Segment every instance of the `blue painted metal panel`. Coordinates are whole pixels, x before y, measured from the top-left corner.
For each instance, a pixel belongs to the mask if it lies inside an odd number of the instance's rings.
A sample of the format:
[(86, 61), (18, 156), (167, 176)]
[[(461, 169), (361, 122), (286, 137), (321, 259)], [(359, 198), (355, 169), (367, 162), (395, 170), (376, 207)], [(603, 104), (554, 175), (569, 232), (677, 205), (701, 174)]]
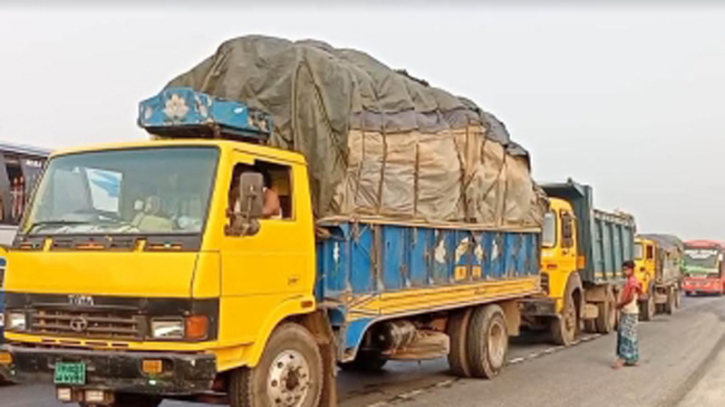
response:
[[(521, 232), (476, 231), (370, 224), (362, 223), (344, 223), (328, 226), (329, 237), (318, 241), (318, 282), (316, 286), (316, 294), (319, 300), (335, 305), (336, 321), (331, 321), (341, 334), (341, 345), (347, 350), (358, 346), (368, 326), (375, 322), (382, 311), (377, 300), (381, 294), (399, 292), (413, 289), (445, 287), (460, 284), (469, 284), (481, 280), (493, 281), (537, 276), (539, 272), (539, 233)], [(426, 304), (421, 306), (421, 313), (427, 312), (430, 306)]]
[(184, 137), (188, 131), (205, 127), (217, 127), (222, 135), (248, 137), (263, 140), (267, 140), (272, 130), (272, 121), (270, 116), (260, 111), (252, 109), (242, 103), (211, 96), (194, 90), (188, 87), (171, 87), (140, 103), (137, 122), (139, 126), (155, 134)]

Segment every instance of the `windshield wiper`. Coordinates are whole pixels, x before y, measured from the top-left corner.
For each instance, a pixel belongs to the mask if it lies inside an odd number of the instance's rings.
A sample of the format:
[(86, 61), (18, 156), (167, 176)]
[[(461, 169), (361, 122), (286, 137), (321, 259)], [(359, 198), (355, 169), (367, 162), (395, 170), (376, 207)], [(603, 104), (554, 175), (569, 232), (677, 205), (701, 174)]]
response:
[(49, 220), (47, 221), (40, 221), (32, 223), (30, 226), (27, 233), (33, 232), (36, 228), (40, 227), (51, 226), (64, 226), (73, 225), (88, 224), (91, 222), (83, 221), (59, 220)]

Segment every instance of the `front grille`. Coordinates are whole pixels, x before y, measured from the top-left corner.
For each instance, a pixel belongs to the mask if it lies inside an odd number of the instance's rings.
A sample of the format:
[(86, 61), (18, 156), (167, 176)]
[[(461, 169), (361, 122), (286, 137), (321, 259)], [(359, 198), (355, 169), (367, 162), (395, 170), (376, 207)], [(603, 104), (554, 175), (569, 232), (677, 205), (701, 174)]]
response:
[(63, 335), (76, 337), (122, 339), (143, 339), (145, 330), (145, 320), (142, 315), (112, 311), (75, 311), (51, 309), (53, 310), (34, 310), (29, 315), (29, 329), (33, 333)]

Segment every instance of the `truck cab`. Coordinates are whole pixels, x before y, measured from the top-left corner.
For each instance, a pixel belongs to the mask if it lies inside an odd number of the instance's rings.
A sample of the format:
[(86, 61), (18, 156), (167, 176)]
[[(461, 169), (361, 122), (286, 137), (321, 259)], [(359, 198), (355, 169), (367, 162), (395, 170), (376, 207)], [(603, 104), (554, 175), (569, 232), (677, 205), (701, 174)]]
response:
[(657, 246), (655, 241), (641, 237), (635, 238), (635, 276), (642, 288), (642, 294), (643, 300), (640, 301), (640, 312), (644, 320), (648, 320), (656, 313), (654, 294), (655, 290), (654, 286), (655, 282), (656, 266), (656, 256)]
[(542, 235), (542, 288), (555, 302), (554, 312), (559, 313), (563, 312), (564, 306), (565, 292), (569, 276), (577, 271), (577, 260), (578, 256), (576, 230), (576, 219), (572, 207), (567, 201), (553, 197), (550, 201), (550, 210), (545, 214)]

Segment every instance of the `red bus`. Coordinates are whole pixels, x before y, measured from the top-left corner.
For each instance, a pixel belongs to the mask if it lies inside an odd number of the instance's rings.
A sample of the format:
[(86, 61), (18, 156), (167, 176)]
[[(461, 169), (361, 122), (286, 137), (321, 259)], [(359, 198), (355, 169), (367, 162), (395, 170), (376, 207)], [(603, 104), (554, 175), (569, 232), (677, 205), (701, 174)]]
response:
[(722, 295), (725, 293), (725, 264), (723, 261), (723, 254), (725, 251), (725, 246), (722, 242), (705, 240), (685, 241), (685, 248), (683, 260), (683, 272), (684, 276), (682, 284), (682, 288), (687, 295), (695, 295), (700, 293)]

